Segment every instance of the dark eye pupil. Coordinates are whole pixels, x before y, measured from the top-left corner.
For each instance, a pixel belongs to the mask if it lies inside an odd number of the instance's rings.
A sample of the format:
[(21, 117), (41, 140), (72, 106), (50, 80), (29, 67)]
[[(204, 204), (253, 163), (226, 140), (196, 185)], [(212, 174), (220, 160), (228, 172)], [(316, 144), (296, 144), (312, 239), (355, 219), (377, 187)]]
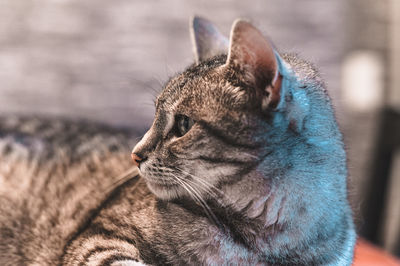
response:
[(193, 123), (192, 119), (184, 115), (178, 115), (176, 121), (177, 121), (177, 125), (179, 133), (182, 136), (186, 134), (190, 129), (193, 124)]
[(188, 129), (189, 125), (189, 121), (188, 117), (185, 116), (183, 119), (183, 127), (186, 131)]

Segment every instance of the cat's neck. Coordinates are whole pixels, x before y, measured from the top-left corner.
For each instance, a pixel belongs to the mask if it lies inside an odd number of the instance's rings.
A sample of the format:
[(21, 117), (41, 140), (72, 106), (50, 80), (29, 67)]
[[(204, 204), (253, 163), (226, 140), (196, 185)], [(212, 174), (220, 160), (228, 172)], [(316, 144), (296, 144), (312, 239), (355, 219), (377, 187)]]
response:
[[(299, 141), (293, 149), (280, 149), (287, 153), (279, 152), (279, 147), (276, 147), (277, 152), (270, 155), (253, 170), (247, 173), (235, 183), (220, 187), (224, 195), (223, 200), (226, 205), (230, 207), (229, 213), (234, 211), (235, 215), (229, 215), (234, 221), (227, 222), (234, 225), (241, 224), (247, 225), (240, 228), (243, 232), (236, 232), (240, 235), (254, 247), (262, 249), (264, 244), (282, 232), (286, 226), (307, 217), (312, 214), (305, 209), (308, 201), (314, 201), (314, 205), (323, 207), (324, 201), (329, 197), (335, 198), (335, 193), (328, 194), (315, 193), (314, 189), (330, 189), (341, 185), (340, 179), (346, 178), (345, 160), (339, 159), (343, 151), (340, 145), (331, 144), (332, 151), (327, 152), (324, 146), (320, 147)], [(303, 226), (304, 232), (311, 229), (312, 225), (299, 223), (299, 226)], [(299, 219), (292, 220), (294, 215), (298, 215)], [(345, 191), (344, 184), (341, 190)], [(280, 145), (288, 145), (286, 142)], [(285, 165), (285, 161), (291, 163)], [(304, 164), (306, 160), (310, 164)]]

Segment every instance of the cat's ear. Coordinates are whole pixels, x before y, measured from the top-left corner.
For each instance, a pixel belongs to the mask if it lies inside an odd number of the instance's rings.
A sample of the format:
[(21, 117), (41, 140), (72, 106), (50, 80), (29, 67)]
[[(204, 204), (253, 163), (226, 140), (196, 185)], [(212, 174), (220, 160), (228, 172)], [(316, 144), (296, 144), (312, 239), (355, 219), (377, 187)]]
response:
[(229, 46), (229, 40), (219, 32), (219, 31), (211, 22), (206, 19), (196, 16), (191, 19), (191, 37), (196, 60), (196, 63), (199, 63), (214, 56), (227, 53)]
[(244, 79), (253, 86), (255, 86), (257, 90), (261, 92), (262, 98), (262, 110), (274, 108), (278, 105), (280, 100), (282, 76), (280, 75), (279, 70), (278, 63), (275, 52), (272, 45), (253, 25), (246, 21), (242, 20), (236, 20), (232, 27), (230, 39), (230, 46), (227, 61), (225, 66), (234, 71), (239, 71)]

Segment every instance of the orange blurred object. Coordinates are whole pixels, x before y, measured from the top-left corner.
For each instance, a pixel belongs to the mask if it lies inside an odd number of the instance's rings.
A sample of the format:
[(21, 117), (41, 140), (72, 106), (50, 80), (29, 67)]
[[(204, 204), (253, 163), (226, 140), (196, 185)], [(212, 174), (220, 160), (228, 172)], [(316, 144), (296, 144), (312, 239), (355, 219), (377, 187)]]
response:
[(356, 245), (353, 265), (356, 266), (400, 266), (400, 260), (391, 255), (383, 250), (377, 247), (362, 239), (358, 239)]

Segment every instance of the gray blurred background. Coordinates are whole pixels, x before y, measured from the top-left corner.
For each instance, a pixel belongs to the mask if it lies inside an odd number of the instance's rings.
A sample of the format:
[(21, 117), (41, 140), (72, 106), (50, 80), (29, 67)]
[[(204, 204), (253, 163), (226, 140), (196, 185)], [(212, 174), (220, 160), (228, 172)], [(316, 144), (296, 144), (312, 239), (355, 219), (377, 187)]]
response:
[[(330, 0), (208, 1), (180, 1), (176, 0), (152, 1), (122, 0), (0, 0), (0, 114), (4, 115), (17, 113), (94, 120), (115, 126), (132, 127), (144, 131), (151, 123), (154, 111), (153, 102), (154, 97), (168, 78), (194, 61), (189, 35), (189, 18), (195, 14), (204, 16), (217, 24), (223, 33), (228, 34), (233, 20), (240, 17), (249, 19), (272, 39), (279, 50), (298, 53), (318, 66), (327, 84), (335, 105), (340, 125), (344, 133), (349, 156), (350, 193), (360, 233), (390, 251), (399, 254), (400, 224), (400, 154), (397, 147), (400, 133), (386, 127), (398, 124), (398, 109), (400, 105), (399, 80), (398, 70), (400, 66), (400, 5), (398, 0)], [(384, 150), (380, 149), (382, 140), (393, 139)], [(388, 156), (380, 163), (376, 163), (383, 153)], [(391, 136), (385, 136), (387, 131), (393, 132)]]

